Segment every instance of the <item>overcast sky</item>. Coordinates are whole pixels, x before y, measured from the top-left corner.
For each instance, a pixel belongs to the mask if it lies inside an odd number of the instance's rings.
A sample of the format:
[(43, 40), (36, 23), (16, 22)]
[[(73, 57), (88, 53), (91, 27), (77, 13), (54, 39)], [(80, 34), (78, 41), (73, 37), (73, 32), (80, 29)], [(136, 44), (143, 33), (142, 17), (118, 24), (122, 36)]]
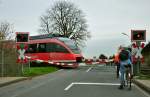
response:
[[(120, 33), (125, 33), (129, 35), (130, 36), (131, 29), (136, 29), (147, 30), (147, 41), (150, 41), (150, 8), (149, 3), (150, 5), (150, 0), (67, 0), (73, 2), (77, 7), (83, 11), (86, 16), (87, 21), (89, 28), (87, 29), (91, 32), (92, 38), (90, 39), (86, 42), (87, 46), (83, 49), (83, 54), (84, 56), (89, 58), (90, 57), (96, 56), (98, 57), (101, 53), (105, 54), (110, 55), (114, 54), (116, 52), (119, 45), (126, 45), (130, 44), (130, 38)], [(0, 0), (0, 22), (5, 20), (13, 24), (14, 24), (15, 30), (18, 32), (30, 32), (31, 35), (35, 35), (38, 34), (37, 31), (39, 27), (40, 23), (39, 17), (43, 14), (45, 13), (46, 9), (47, 9), (53, 5), (56, 0)]]

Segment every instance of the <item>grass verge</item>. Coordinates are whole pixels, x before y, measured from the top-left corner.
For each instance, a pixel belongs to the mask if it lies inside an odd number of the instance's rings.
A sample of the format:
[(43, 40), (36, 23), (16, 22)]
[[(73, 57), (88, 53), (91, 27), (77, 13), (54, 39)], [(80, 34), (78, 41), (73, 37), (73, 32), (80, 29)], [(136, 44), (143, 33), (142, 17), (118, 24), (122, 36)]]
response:
[(51, 73), (56, 71), (59, 69), (56, 67), (31, 67), (30, 69), (26, 68), (24, 70), (23, 76), (27, 77), (31, 77), (45, 74)]

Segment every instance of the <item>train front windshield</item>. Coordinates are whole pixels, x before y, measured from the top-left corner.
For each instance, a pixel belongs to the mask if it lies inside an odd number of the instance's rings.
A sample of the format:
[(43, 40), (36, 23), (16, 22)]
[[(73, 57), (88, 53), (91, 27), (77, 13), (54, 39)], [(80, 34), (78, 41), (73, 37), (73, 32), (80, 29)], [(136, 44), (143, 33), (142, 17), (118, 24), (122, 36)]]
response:
[(59, 38), (59, 40), (63, 42), (71, 49), (73, 53), (78, 54), (80, 54), (81, 53), (79, 49), (76, 45), (74, 41), (70, 39), (66, 38)]

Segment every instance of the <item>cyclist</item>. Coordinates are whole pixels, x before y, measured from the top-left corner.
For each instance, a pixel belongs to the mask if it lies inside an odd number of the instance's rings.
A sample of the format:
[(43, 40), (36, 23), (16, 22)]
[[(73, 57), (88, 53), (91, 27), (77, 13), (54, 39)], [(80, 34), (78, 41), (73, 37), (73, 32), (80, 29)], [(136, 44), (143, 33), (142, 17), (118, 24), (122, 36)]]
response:
[[(130, 52), (129, 49), (126, 49), (122, 47), (121, 50), (120, 55), (119, 53), (119, 57), (120, 63), (119, 61), (120, 65), (119, 71), (120, 73), (120, 84), (119, 89), (123, 89), (123, 87), (125, 83), (125, 76), (124, 78), (126, 67), (124, 66), (127, 66), (131, 69), (129, 70), (132, 71), (131, 67), (132, 68), (131, 54), (131, 50)], [(132, 76), (132, 72), (131, 73)]]

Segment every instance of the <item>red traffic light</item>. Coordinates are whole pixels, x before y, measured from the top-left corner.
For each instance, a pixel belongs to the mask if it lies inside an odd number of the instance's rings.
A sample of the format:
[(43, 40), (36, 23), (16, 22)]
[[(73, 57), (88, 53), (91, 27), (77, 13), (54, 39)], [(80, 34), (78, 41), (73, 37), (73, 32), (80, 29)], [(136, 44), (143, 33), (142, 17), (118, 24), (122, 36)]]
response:
[(136, 36), (139, 38), (142, 36), (139, 34)]
[(23, 43), (28, 42), (29, 38), (29, 32), (16, 32), (16, 42), (19, 43)]
[(146, 30), (131, 30), (131, 40), (134, 41), (146, 41)]

